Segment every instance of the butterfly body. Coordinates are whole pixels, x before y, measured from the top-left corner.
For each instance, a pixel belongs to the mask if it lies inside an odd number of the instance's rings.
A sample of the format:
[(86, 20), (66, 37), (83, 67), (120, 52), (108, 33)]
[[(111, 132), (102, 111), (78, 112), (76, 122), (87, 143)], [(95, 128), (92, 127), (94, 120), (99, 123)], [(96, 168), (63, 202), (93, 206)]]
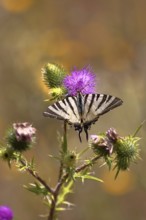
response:
[(53, 118), (58, 118), (56, 119), (67, 121), (68, 124), (73, 125), (74, 125), (75, 130), (79, 130), (79, 138), (81, 142), (81, 139), (80, 135), (83, 129), (85, 129), (84, 130), (86, 134), (86, 138), (88, 139), (88, 129), (90, 128), (91, 124), (95, 123), (98, 119), (100, 115), (102, 115), (114, 108), (119, 106), (122, 104), (122, 100), (116, 97), (110, 95), (100, 94), (88, 94), (84, 95), (80, 93), (79, 93), (75, 96), (69, 96), (64, 99), (57, 102), (52, 105), (49, 106), (46, 112), (44, 112), (44, 116), (52, 117)]

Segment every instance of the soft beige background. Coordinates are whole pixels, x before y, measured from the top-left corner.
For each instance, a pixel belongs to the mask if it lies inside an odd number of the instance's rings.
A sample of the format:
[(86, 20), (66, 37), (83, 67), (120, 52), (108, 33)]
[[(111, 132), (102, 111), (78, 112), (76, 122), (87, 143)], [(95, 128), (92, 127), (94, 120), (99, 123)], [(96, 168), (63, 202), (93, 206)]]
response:
[[(41, 81), (41, 67), (46, 63), (52, 61), (63, 65), (69, 72), (74, 66), (81, 68), (90, 64), (97, 75), (98, 84), (97, 87), (97, 92), (112, 94), (121, 97), (124, 101), (123, 106), (113, 111), (102, 117), (97, 124), (93, 126), (89, 134), (96, 134), (97, 132), (104, 131), (110, 127), (115, 127), (121, 135), (125, 135), (132, 134), (142, 121), (146, 118), (145, 114), (146, 108), (146, 96), (145, 94), (146, 82), (146, 2), (142, 0), (129, 0), (125, 1), (121, 0), (114, 0), (110, 1), (104, 0), (83, 0), (79, 1), (65, 0), (0, 0), (0, 7), (0, 124), (0, 138), (2, 139), (5, 134), (5, 130), (14, 122), (30, 121), (37, 129), (37, 144), (30, 153), (26, 153), (29, 159), (34, 155), (37, 163), (37, 168), (43, 177), (54, 186), (57, 177), (58, 167), (57, 162), (47, 156), (50, 154), (57, 154), (59, 150), (56, 138), (56, 131), (61, 131), (61, 122), (51, 119), (47, 119), (43, 118), (42, 113), (46, 108), (47, 104), (43, 100), (47, 98), (47, 92), (46, 88)], [(117, 181), (114, 181), (113, 174), (109, 175), (106, 168), (95, 167), (96, 176), (105, 180), (104, 184), (88, 181), (83, 184), (76, 182), (74, 194), (70, 195), (70, 201), (76, 204), (73, 210), (65, 212), (60, 214), (60, 220), (133, 220), (145, 220), (146, 212), (146, 177), (145, 170), (146, 162), (145, 139), (145, 132), (146, 124), (138, 134), (142, 137), (141, 144), (141, 155), (142, 159), (137, 165), (133, 165), (130, 171), (120, 175)], [(0, 161), (0, 205), (3, 204), (9, 205), (14, 211), (16, 220), (33, 220), (40, 219), (39, 214), (46, 214), (46, 207), (42, 205), (41, 199), (26, 191), (22, 186), (34, 181), (29, 175), (17, 172), (14, 166), (10, 171), (6, 164)], [(69, 131), (69, 143), (71, 148), (81, 149), (86, 146), (86, 141), (80, 144), (76, 133), (71, 128)]]

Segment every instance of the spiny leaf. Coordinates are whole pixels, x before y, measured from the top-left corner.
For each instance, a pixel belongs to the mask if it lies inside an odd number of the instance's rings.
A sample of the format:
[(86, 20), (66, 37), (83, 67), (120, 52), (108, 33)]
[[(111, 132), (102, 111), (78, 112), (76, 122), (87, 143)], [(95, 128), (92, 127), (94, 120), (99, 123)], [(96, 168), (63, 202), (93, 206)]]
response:
[(35, 182), (36, 183), (30, 183), (29, 186), (24, 186), (25, 188), (31, 192), (32, 192), (38, 195), (43, 195), (44, 196), (48, 195), (48, 190), (42, 185)]
[(74, 177), (78, 178), (82, 178), (81, 179), (83, 183), (85, 179), (87, 179), (94, 180), (99, 182), (103, 182), (104, 181), (92, 175), (90, 175), (90, 173), (86, 174), (82, 175), (84, 174), (78, 174)]
[(72, 193), (72, 190), (71, 189), (73, 185), (73, 180), (70, 180), (63, 188), (58, 198), (57, 206), (62, 205), (60, 204), (64, 203), (65, 197), (68, 195), (66, 194)]

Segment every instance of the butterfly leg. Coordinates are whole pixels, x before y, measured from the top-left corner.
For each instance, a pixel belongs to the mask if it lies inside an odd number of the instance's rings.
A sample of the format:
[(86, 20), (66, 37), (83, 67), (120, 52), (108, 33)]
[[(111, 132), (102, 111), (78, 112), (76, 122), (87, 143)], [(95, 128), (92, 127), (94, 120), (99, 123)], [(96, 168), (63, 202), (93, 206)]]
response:
[(77, 131), (79, 131), (79, 139), (81, 143), (82, 141), (81, 136), (82, 128), (81, 128)]
[(75, 124), (74, 126), (76, 131), (77, 130), (79, 133), (79, 138), (80, 142), (82, 142), (81, 137), (82, 128), (79, 124)]
[(88, 142), (88, 126), (84, 126), (84, 130), (86, 135), (86, 139)]

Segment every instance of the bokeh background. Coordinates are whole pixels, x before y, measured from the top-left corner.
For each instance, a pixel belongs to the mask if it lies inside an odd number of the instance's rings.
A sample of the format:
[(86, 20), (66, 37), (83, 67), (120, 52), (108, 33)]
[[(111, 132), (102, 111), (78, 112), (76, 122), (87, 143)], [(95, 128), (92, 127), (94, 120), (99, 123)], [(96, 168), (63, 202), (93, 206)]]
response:
[[(146, 2), (143, 0), (113, 0), (109, 1), (105, 0), (81, 0), (77, 1), (67, 0), (0, 0), (0, 139), (2, 140), (5, 134), (6, 129), (14, 122), (30, 121), (37, 129), (37, 144), (26, 156), (30, 159), (33, 155), (37, 163), (37, 169), (42, 176), (53, 186), (56, 182), (58, 171), (58, 163), (54, 160), (48, 157), (49, 154), (57, 155), (59, 150), (56, 131), (62, 131), (62, 123), (55, 120), (43, 118), (42, 113), (46, 108), (47, 104), (44, 100), (48, 98), (48, 92), (41, 79), (41, 68), (48, 62), (55, 62), (64, 66), (69, 72), (74, 67), (81, 68), (90, 64), (97, 75), (97, 92), (110, 94), (118, 96), (124, 100), (123, 106), (109, 113), (100, 119), (98, 123), (92, 127), (90, 134), (95, 134), (106, 130), (110, 127), (115, 127), (120, 135), (125, 135), (132, 134), (145, 118), (146, 104), (146, 13)], [(120, 174), (119, 178), (115, 181), (112, 172), (109, 173), (105, 167), (96, 166), (94, 170), (96, 176), (103, 179), (105, 183), (99, 183), (91, 181), (87, 181), (83, 184), (76, 182), (74, 192), (69, 198), (71, 202), (77, 204), (72, 211), (60, 213), (60, 220), (95, 220), (99, 219), (104, 220), (146, 220), (146, 176), (145, 172), (146, 162), (145, 137), (146, 124), (145, 124), (138, 134), (142, 137), (141, 143), (141, 160), (136, 164), (132, 166), (130, 171), (125, 173)], [(8, 205), (13, 209), (16, 220), (33, 220), (40, 219), (39, 214), (45, 214), (47, 210), (39, 198), (25, 190), (22, 186), (34, 181), (29, 175), (17, 172), (15, 166), (10, 170), (4, 162), (0, 161), (0, 205)], [(69, 131), (69, 140), (70, 148), (75, 148), (79, 151), (86, 146), (85, 140), (80, 144), (76, 133), (71, 128)], [(87, 153), (85, 157), (89, 157)]]

